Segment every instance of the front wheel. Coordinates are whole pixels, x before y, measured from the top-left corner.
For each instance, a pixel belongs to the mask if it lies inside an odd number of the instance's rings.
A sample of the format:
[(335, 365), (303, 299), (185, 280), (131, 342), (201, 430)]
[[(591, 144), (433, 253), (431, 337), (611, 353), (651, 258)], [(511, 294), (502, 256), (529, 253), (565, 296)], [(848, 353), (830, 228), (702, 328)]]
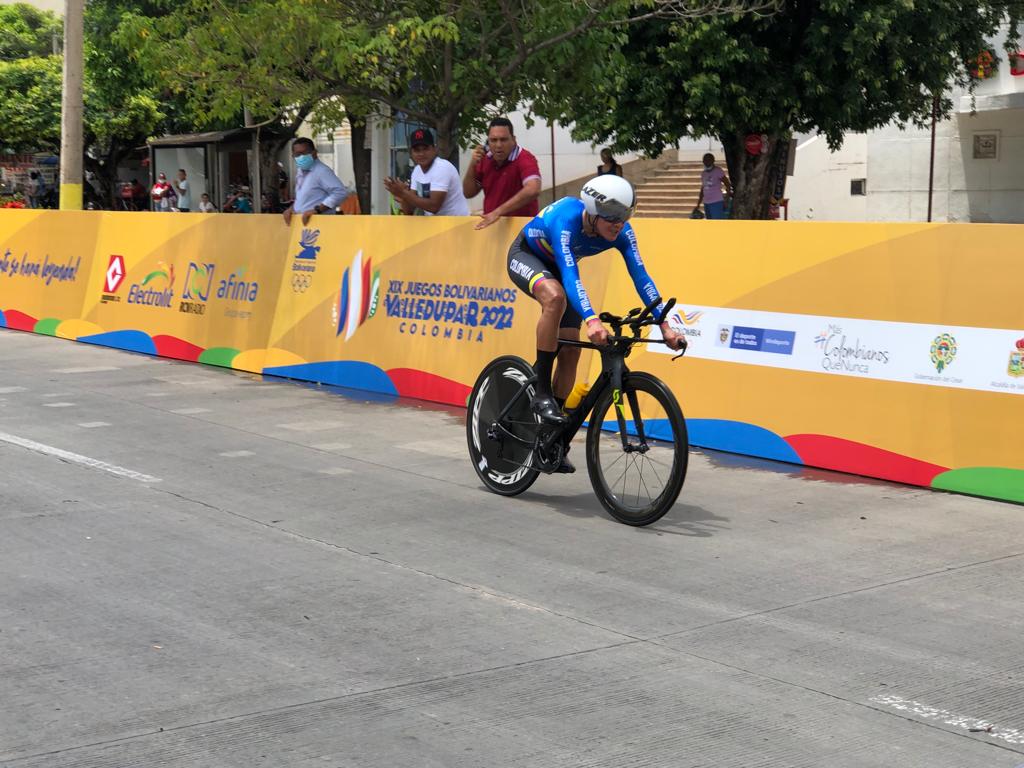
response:
[[(533, 466), (535, 441), (538, 421), (530, 406), (535, 387), (527, 383), (534, 374), (533, 368), (524, 360), (515, 356), (502, 356), (489, 363), (478, 377), (467, 403), (467, 436), (469, 453), (475, 469), (482, 482), (492, 492), (508, 496), (520, 494), (532, 485), (539, 473)], [(497, 419), (510, 402), (511, 406), (499, 423)]]
[(688, 437), (684, 418), (676, 398), (664, 383), (649, 374), (629, 372), (626, 377), (621, 394), (608, 387), (601, 395), (591, 415), (586, 446), (588, 470), (594, 490), (602, 504), (615, 519), (628, 525), (643, 526), (659, 520), (676, 502), (685, 478), (688, 459)]

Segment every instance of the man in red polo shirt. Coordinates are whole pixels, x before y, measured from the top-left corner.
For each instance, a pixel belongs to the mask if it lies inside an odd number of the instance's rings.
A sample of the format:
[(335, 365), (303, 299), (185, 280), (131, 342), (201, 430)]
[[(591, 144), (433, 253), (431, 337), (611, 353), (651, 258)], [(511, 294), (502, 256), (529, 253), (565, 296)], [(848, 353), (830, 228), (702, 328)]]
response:
[(537, 161), (533, 154), (519, 146), (515, 139), (511, 122), (506, 118), (495, 118), (489, 123), (487, 151), (482, 146), (475, 149), (463, 180), (463, 193), (468, 200), (474, 197), (483, 189), (484, 195), (484, 207), (482, 217), (474, 229), (483, 229), (504, 216), (534, 217), (539, 211), (537, 200), (541, 190), (541, 178)]

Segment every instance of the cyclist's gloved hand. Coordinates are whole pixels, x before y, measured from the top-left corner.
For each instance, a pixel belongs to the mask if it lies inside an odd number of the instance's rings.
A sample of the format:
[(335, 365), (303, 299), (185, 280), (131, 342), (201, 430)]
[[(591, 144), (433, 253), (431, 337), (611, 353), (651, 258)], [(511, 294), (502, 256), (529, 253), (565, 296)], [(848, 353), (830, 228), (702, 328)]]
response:
[(607, 329), (599, 319), (593, 318), (587, 322), (586, 331), (588, 338), (590, 342), (599, 345), (604, 345), (608, 343), (609, 333)]
[(667, 322), (662, 324), (661, 328), (663, 337), (667, 346), (671, 349), (676, 350), (685, 350), (687, 346), (687, 341), (685, 336), (675, 330)]

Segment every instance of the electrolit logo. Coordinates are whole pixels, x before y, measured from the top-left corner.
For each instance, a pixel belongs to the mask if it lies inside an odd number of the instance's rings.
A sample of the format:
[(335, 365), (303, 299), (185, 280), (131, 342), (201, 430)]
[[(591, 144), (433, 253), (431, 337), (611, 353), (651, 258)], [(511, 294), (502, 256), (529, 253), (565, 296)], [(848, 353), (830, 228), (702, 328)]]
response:
[(147, 274), (140, 284), (136, 283), (131, 285), (126, 303), (168, 308), (172, 306), (173, 288), (175, 278), (174, 267), (163, 262), (157, 262), (157, 269)]

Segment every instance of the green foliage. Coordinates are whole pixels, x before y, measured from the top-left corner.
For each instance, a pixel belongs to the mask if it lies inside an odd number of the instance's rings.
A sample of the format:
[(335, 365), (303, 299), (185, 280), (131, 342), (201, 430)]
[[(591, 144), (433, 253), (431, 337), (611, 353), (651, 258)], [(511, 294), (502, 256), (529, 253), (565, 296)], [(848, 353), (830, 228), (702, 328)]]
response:
[(370, 115), (378, 103), (437, 129), (441, 143), (458, 134), (466, 143), (482, 130), (490, 111), (512, 108), (556, 78), (572, 87), (581, 87), (621, 34), (598, 25), (624, 13), (628, 4), (603, 0), (590, 6), (565, 0), (528, 0), (514, 5), (498, 0), (431, 2), (424, 0), (396, 0), (385, 5), (371, 0), (248, 0), (189, 0), (164, 20), (139, 19), (130, 32), (144, 45), (147, 67), (187, 97), (191, 110), (208, 120), (225, 118), (245, 106), (264, 120), (283, 113), (313, 110), (315, 121), (325, 126), (337, 125), (343, 110)]
[[(654, 155), (684, 136), (736, 136), (752, 131), (782, 137), (793, 131), (815, 131), (824, 134), (833, 148), (840, 146), (844, 132), (869, 130), (892, 122), (922, 124), (931, 119), (933, 94), (941, 94), (953, 84), (971, 86), (965, 63), (978, 55), (1008, 15), (1012, 22), (1011, 41), (1016, 37), (1017, 21), (1024, 12), (1020, 0), (988, 0), (968, 3), (961, 0), (788, 0), (781, 12), (770, 16), (747, 15), (684, 21), (653, 20), (629, 28), (621, 59), (611, 58), (590, 87), (544, 102), (545, 113), (576, 125), (576, 138), (613, 143), (618, 150), (639, 150)], [(943, 98), (939, 109), (947, 114), (952, 102)]]
[(61, 81), (61, 58), (54, 56), (43, 57), (33, 56), (11, 61), (0, 61), (0, 112), (3, 116), (3, 124), (0, 130), (0, 150), (15, 151), (56, 150), (60, 142)]
[(0, 5), (0, 61), (8, 61), (33, 57), (43, 57), (53, 54), (54, 39), (59, 43), (62, 38), (62, 23), (53, 13), (40, 10), (25, 3), (15, 3), (11, 5)]

